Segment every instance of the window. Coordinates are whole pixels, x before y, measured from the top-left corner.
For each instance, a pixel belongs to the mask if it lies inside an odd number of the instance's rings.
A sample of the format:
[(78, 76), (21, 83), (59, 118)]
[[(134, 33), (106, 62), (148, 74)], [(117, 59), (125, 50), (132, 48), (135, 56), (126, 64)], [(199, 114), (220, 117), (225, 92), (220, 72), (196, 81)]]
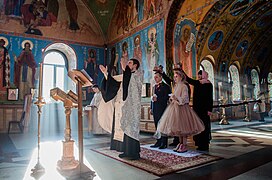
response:
[(50, 51), (45, 55), (43, 65), (43, 96), (46, 102), (50, 102), (50, 90), (56, 87), (57, 87), (64, 91), (67, 91), (67, 78), (69, 77), (64, 75), (67, 74), (67, 70), (65, 66), (66, 59), (64, 55), (61, 53), (57, 51)]
[(271, 71), (268, 75), (267, 81), (268, 83), (269, 96), (272, 101), (272, 73)]
[(258, 73), (256, 69), (252, 69), (251, 74), (251, 80), (253, 85), (256, 85), (254, 86), (254, 90), (253, 94), (254, 93), (253, 95), (256, 100), (257, 96), (257, 95), (260, 90), (259, 77)]
[[(232, 83), (232, 100), (240, 100), (241, 96), (240, 85), (240, 80), (238, 68), (234, 65), (232, 65), (229, 68), (229, 70), (228, 79), (230, 83), (232, 80), (233, 85)], [(236, 78), (231, 78), (234, 77)]]
[(213, 99), (215, 99), (215, 95), (214, 91), (215, 93), (214, 78), (214, 71), (213, 66), (211, 62), (207, 60), (203, 60), (201, 63), (200, 70), (205, 70), (208, 74), (208, 78), (212, 84), (213, 86)]

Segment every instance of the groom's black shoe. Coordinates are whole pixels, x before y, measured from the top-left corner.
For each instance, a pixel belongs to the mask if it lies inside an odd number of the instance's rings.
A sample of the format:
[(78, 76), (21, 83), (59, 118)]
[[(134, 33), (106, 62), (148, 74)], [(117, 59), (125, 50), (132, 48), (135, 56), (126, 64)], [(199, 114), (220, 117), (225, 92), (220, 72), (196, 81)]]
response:
[(168, 145), (164, 144), (162, 145), (157, 149), (166, 149), (168, 147), (166, 146)]
[(155, 144), (150, 146), (152, 148), (156, 148), (161, 146), (161, 142), (156, 142)]
[(156, 145), (152, 145), (149, 147), (154, 148), (160, 147), (160, 145), (158, 144), (154, 144)]

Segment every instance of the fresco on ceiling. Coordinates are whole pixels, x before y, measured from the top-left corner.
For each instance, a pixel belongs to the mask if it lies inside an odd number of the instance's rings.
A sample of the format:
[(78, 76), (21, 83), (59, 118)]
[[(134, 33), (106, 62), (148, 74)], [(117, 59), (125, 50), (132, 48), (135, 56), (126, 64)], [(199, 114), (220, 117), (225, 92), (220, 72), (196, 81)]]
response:
[(183, 68), (187, 75), (191, 77), (196, 74), (196, 51), (195, 46), (196, 36), (196, 32), (195, 23), (190, 20), (186, 19), (176, 24), (174, 32), (174, 63), (182, 63)]
[(169, 2), (168, 1), (156, 0), (158, 1), (150, 0), (117, 0), (115, 11), (108, 32), (110, 35), (110, 37), (116, 37), (116, 36), (125, 34), (139, 25), (144, 23), (149, 20), (155, 17), (158, 17), (163, 11), (163, 9), (165, 9), (169, 6)]
[(153, 83), (153, 75), (154, 77), (153, 69), (155, 65), (161, 65), (165, 67), (164, 52), (164, 21), (162, 20), (146, 28), (119, 42), (109, 49), (109, 55), (110, 59), (108, 64), (110, 65), (112, 74), (119, 74), (122, 72), (120, 64), (120, 59), (123, 58), (128, 60), (133, 57), (137, 58), (141, 62), (140, 69), (144, 75), (144, 83)]
[(246, 52), (249, 46), (249, 42), (247, 40), (243, 40), (243, 41), (239, 43), (236, 49), (236, 56), (239, 58), (243, 56)]
[[(52, 44), (57, 42), (50, 40), (42, 40), (31, 38), (21, 37), (9, 35), (0, 35), (0, 43), (4, 40), (5, 44), (0, 46), (0, 60), (1, 64), (0, 68), (1, 72), (0, 79), (0, 91), (6, 92), (6, 88), (11, 87), (15, 87), (19, 88), (20, 93), (29, 93), (31, 87), (37, 88), (38, 84), (39, 72), (38, 64), (42, 61), (43, 57), (42, 50)], [(92, 77), (98, 81), (96, 82), (100, 82), (102, 78), (102, 74), (100, 72), (89, 70), (94, 67), (91, 63), (96, 65), (104, 63), (104, 49), (95, 47), (76, 44), (67, 44), (76, 53), (77, 61), (77, 68), (81, 69), (85, 68), (91, 77)], [(2, 49), (3, 45), (5, 48), (6, 54), (5, 58), (4, 58)], [(8, 72), (7, 76), (3, 76), (4, 73), (2, 67)], [(10, 83), (3, 85), (4, 80)], [(5, 97), (0, 97), (0, 100), (6, 99), (6, 95)], [(92, 94), (87, 94), (87, 100), (90, 95)], [(2, 64), (7, 64), (8, 66), (2, 66)], [(97, 74), (92, 74), (93, 72), (97, 72)], [(27, 86), (23, 85), (27, 82)], [(9, 58), (7, 62), (7, 57), (11, 57)], [(27, 45), (30, 45), (28, 49)], [(22, 98), (24, 94), (21, 95)]]
[(261, 16), (261, 17), (258, 21), (257, 19), (256, 26), (259, 28), (263, 28), (269, 25), (270, 23), (271, 25), (272, 20), (271, 22), (272, 16), (272, 11), (270, 11), (268, 12)]
[(73, 40), (78, 41), (83, 40), (81, 41), (87, 42), (95, 39), (102, 44), (101, 36), (100, 28), (95, 26), (96, 22), (95, 18), (91, 15), (89, 11), (82, 1), (68, 0), (17, 0), (13, 1), (9, 0), (1, 0), (2, 4), (0, 6), (0, 17), (1, 29), (8, 31), (20, 33), (32, 34), (41, 36)]
[(213, 51), (217, 50), (220, 46), (222, 42), (223, 38), (223, 32), (221, 31), (215, 31), (210, 37), (208, 41), (208, 48), (212, 51)]
[(230, 9), (230, 14), (234, 16), (237, 16), (241, 14), (247, 10), (252, 4), (255, 1), (253, 0), (236, 0), (233, 4)]
[(96, 18), (98, 22), (101, 27), (104, 34), (108, 33), (107, 32), (108, 27), (112, 18), (112, 17), (116, 3), (116, 0), (90, 0), (88, 1), (89, 7)]

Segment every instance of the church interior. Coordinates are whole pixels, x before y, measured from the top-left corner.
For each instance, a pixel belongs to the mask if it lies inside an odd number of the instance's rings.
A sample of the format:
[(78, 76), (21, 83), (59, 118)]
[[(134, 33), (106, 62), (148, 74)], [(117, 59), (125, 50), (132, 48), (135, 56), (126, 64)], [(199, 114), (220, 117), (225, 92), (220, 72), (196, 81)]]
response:
[[(104, 180), (127, 179), (231, 179), (235, 180), (246, 179), (272, 179), (272, 158), (271, 154), (272, 122), (272, 0), (267, 0), (0, 0), (0, 160), (0, 179), (6, 180), (31, 179), (100, 179)], [(190, 78), (197, 79), (198, 70), (206, 71), (213, 86), (213, 110), (211, 116), (211, 138), (209, 151), (197, 151), (192, 136), (188, 140), (188, 153), (173, 153), (170, 145), (163, 150), (149, 148), (156, 141), (153, 136), (156, 130), (150, 107), (154, 84), (154, 67), (161, 65), (168, 76), (173, 77), (173, 67), (177, 64), (181, 64), (184, 71)], [(143, 75), (141, 101), (140, 138), (141, 154), (140, 160), (126, 160), (118, 158), (118, 152), (109, 149), (112, 136), (108, 132), (94, 133), (91, 103), (95, 93), (92, 85), (100, 86), (104, 76), (98, 65), (108, 66), (112, 75), (122, 75), (121, 59), (129, 60), (136, 57), (140, 63), (140, 70)], [(265, 111), (261, 113), (257, 108), (260, 93), (264, 94)], [(190, 101), (191, 107), (193, 98), (193, 85)], [(72, 172), (74, 167), (78, 173), (76, 177)], [(168, 143), (170, 144), (173, 138), (169, 136)]]

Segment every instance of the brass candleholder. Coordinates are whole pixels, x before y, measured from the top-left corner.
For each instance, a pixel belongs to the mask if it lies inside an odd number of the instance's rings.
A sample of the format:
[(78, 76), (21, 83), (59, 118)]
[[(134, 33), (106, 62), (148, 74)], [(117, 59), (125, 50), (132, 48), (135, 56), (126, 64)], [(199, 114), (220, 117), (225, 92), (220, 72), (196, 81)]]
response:
[(244, 103), (245, 101), (245, 119), (244, 117), (243, 121), (248, 122), (250, 122), (251, 121), (249, 117), (249, 109), (248, 98), (245, 98)]
[[(225, 107), (221, 107), (221, 111), (222, 111), (221, 115), (221, 119), (219, 123), (221, 125), (228, 125), (229, 124), (228, 120), (226, 116), (226, 109), (225, 111), (226, 108)], [(218, 99), (220, 103), (220, 105), (225, 105), (227, 101), (227, 98), (221, 97), (221, 99)]]
[(37, 110), (38, 116), (38, 135), (37, 133), (38, 139), (38, 150), (37, 163), (33, 169), (30, 170), (32, 171), (31, 176), (34, 177), (35, 179), (39, 179), (45, 172), (45, 168), (41, 165), (40, 160), (40, 121), (42, 112), (41, 110), (43, 105), (46, 104), (43, 100), (42, 94), (42, 90), (43, 74), (43, 65), (44, 64), (40, 63), (39, 81), (39, 89), (38, 100), (33, 104), (36, 104), (38, 108), (38, 112)]
[(39, 100), (34, 103), (35, 104), (36, 104), (38, 108), (38, 112), (37, 110), (38, 116), (38, 136), (37, 134), (38, 138), (38, 151), (37, 162), (34, 168), (30, 170), (32, 171), (31, 176), (35, 178), (35, 179), (39, 179), (45, 172), (45, 168), (41, 165), (40, 160), (40, 125), (41, 113), (42, 113), (41, 109), (44, 104), (47, 104), (43, 101), (43, 97), (39, 96), (38, 99)]

